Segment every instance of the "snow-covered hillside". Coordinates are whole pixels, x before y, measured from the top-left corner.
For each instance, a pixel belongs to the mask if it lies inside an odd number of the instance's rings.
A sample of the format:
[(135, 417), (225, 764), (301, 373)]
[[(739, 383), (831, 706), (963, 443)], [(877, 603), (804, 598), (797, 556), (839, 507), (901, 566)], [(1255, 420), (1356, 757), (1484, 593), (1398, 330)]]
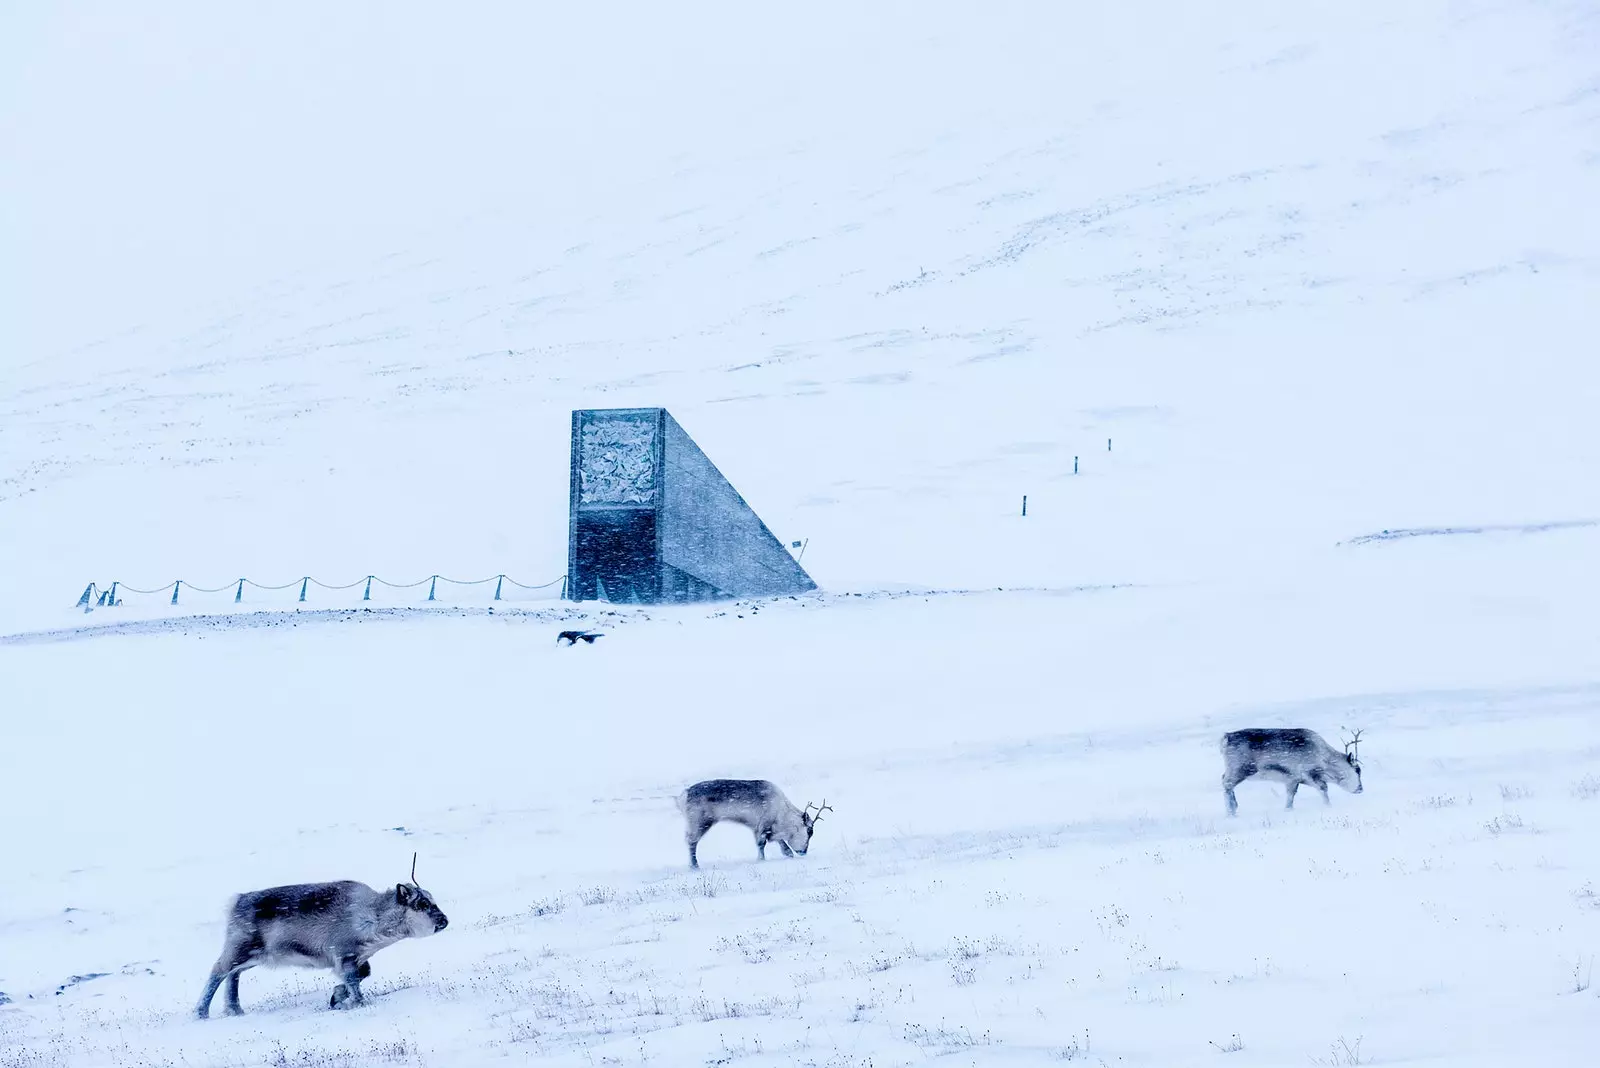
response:
[[(1600, 1003), (1588, 980), (1600, 947), (1600, 367), (1600, 215), (1600, 18), (1585, 3), (1189, 4), (654, 6), (317, 7), (30, 10), (0, 15), (0, 290), (0, 1068), (112, 1065), (794, 1064), (1589, 1064)], [(266, 593), (231, 584), (562, 574), (571, 408), (666, 405), (783, 540), (802, 540), (819, 595), (777, 602), (618, 610), (464, 587)], [(414, 852), (451, 928), (375, 957), (370, 1007), (329, 1013), (326, 974), (250, 971), (243, 1019), (190, 1020), (233, 892), (318, 878), (400, 882)], [(1242, 785), (1238, 820), (1224, 817), (1217, 738), (1226, 728), (1364, 728), (1365, 792), (1284, 807), (1277, 787)], [(689, 872), (672, 794), (704, 776), (764, 777), (833, 809), (806, 859), (757, 862), (743, 830), (715, 829)], [(88, 582), (151, 588), (186, 587), (86, 613), (72, 606)], [(556, 646), (571, 620), (608, 632), (596, 645)]]

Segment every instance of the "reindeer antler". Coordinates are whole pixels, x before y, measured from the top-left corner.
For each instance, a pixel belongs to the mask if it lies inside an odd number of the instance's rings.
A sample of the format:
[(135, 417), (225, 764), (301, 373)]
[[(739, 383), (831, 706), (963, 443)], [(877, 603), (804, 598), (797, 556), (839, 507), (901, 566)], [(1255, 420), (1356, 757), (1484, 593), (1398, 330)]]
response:
[(1345, 747), (1346, 755), (1355, 760), (1357, 754), (1359, 741), (1363, 732), (1357, 728), (1345, 743)]
[(415, 878), (415, 871), (417, 859), (417, 853), (414, 851), (413, 858), (413, 864), (412, 864), (410, 881), (413, 886), (417, 885)]
[(826, 802), (826, 798), (824, 801), (820, 806), (814, 806), (814, 803), (807, 802), (806, 811), (808, 815), (813, 807), (817, 808), (816, 814), (811, 817), (813, 825), (821, 819), (823, 811), (832, 811), (832, 808)]

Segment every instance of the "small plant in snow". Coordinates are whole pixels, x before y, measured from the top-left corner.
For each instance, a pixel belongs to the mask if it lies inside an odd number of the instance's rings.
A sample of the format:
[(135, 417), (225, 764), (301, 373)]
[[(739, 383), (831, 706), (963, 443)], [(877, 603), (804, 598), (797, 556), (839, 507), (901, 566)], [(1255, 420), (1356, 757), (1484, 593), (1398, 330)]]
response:
[(864, 1019), (866, 1014), (879, 1007), (879, 1003), (874, 997), (864, 1001), (856, 1001), (854, 1011), (849, 1019), (850, 1023), (859, 1023)]
[(1081, 1057), (1087, 1057), (1090, 1052), (1090, 1037), (1087, 1028), (1081, 1042), (1075, 1037), (1064, 1046), (1057, 1049), (1054, 1053), (1055, 1059), (1066, 1061), (1074, 1061)]
[(1590, 800), (1600, 796), (1600, 775), (1588, 774), (1574, 784), (1572, 792), (1577, 799), (1584, 800)]
[(0, 1049), (0, 1068), (63, 1068), (70, 1063), (59, 1050), (24, 1046), (13, 1049)]
[(490, 914), (477, 921), (476, 926), (480, 928), (488, 928), (528, 918), (534, 918), (562, 913), (566, 906), (565, 901), (558, 897), (536, 900), (522, 913), (511, 915)]
[(718, 952), (738, 952), (746, 962), (751, 964), (764, 963), (771, 959), (771, 950), (757, 938), (740, 935), (732, 938), (723, 937), (718, 939), (713, 948)]
[(1591, 987), (1593, 960), (1592, 956), (1586, 965), (1581, 956), (1574, 965), (1573, 976), (1573, 993), (1583, 993)]
[(1531, 796), (1530, 791), (1524, 788), (1516, 786), (1509, 786), (1505, 784), (1499, 784), (1499, 792), (1503, 802), (1509, 802), (1525, 799)]
[(954, 942), (952, 956), (958, 959), (968, 960), (982, 956), (983, 950), (976, 939), (957, 937)]
[(509, 1041), (513, 1043), (528, 1042), (534, 1042), (543, 1037), (544, 1032), (532, 1021), (526, 1020), (512, 1020), (507, 1032)]
[(1239, 1035), (1235, 1033), (1228, 1042), (1220, 1044), (1214, 1041), (1208, 1042), (1218, 1053), (1230, 1053), (1242, 1051), (1244, 1049), (1244, 1045)]
[[(774, 997), (754, 1002), (733, 1002), (723, 999), (719, 1005), (702, 996), (692, 1003), (689, 1009), (703, 1021), (707, 1023), (720, 1019), (741, 1019), (770, 1016), (787, 1006), (781, 998)], [(795, 1008), (799, 1007), (797, 998)]]
[(398, 1060), (412, 1055), (415, 1051), (409, 1042), (402, 1038), (388, 1041), (375, 1040), (364, 1053), (368, 1057), (383, 1059)]
[(856, 975), (882, 973), (892, 969), (904, 962), (904, 957), (898, 955), (882, 954), (875, 954), (860, 964), (850, 964), (850, 970)]
[(1312, 1063), (1321, 1066), (1331, 1066), (1331, 1068), (1345, 1068), (1370, 1063), (1369, 1059), (1364, 1059), (1361, 1052), (1362, 1039), (1359, 1035), (1353, 1044), (1342, 1036), (1331, 1044), (1329, 1057), (1323, 1058), (1312, 1058)]
[(403, 1062), (412, 1060), (416, 1050), (405, 1038), (389, 1040), (374, 1040), (361, 1049), (330, 1049), (315, 1047), (307, 1047), (291, 1050), (276, 1040), (273, 1049), (264, 1062), (270, 1068), (355, 1068), (362, 1065)]
[(616, 888), (605, 886), (597, 886), (581, 890), (577, 893), (577, 897), (581, 904), (590, 906), (608, 903), (616, 899)]
[(548, 915), (557, 915), (564, 911), (566, 906), (564, 900), (558, 897), (553, 897), (536, 901), (528, 908), (528, 914), (534, 917), (540, 917)]
[(689, 892), (691, 896), (697, 896), (707, 898), (716, 898), (726, 887), (726, 878), (719, 873), (707, 873), (699, 876), (689, 884)]
[(966, 1026), (953, 1030), (942, 1027), (932, 1028), (920, 1024), (908, 1023), (904, 1031), (905, 1040), (924, 1049), (936, 1048), (948, 1051), (958, 1049), (992, 1045), (995, 1041), (987, 1030), (976, 1035)]
[(1493, 818), (1484, 824), (1485, 828), (1491, 835), (1498, 836), (1504, 833), (1523, 829), (1524, 825), (1523, 820), (1517, 815), (1508, 813)]
[(737, 1060), (749, 1057), (760, 1056), (764, 1053), (764, 1046), (759, 1038), (748, 1041), (740, 1040), (737, 1045), (732, 1045), (726, 1038), (718, 1037), (721, 1044), (723, 1056), (712, 1060), (708, 1063), (718, 1065), (729, 1064)]

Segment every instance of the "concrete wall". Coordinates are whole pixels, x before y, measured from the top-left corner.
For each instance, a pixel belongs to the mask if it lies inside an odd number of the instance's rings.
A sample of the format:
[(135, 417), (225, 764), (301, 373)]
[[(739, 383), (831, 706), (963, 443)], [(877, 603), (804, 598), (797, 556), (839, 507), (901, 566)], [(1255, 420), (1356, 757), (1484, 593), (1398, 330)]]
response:
[(660, 562), (682, 571), (728, 596), (765, 596), (806, 592), (817, 586), (669, 413), (664, 418), (664, 467), (661, 480), (664, 496), (658, 518), (658, 557)]

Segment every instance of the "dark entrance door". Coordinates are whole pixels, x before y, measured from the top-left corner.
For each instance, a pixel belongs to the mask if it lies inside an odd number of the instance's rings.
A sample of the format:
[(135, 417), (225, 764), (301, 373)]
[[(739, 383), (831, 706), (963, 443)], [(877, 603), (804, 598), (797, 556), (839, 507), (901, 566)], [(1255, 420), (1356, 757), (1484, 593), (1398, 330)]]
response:
[(659, 573), (656, 556), (656, 514), (652, 508), (591, 509), (577, 514), (574, 533), (575, 551), (572, 598), (576, 600), (604, 600), (614, 603), (655, 603), (659, 598)]

